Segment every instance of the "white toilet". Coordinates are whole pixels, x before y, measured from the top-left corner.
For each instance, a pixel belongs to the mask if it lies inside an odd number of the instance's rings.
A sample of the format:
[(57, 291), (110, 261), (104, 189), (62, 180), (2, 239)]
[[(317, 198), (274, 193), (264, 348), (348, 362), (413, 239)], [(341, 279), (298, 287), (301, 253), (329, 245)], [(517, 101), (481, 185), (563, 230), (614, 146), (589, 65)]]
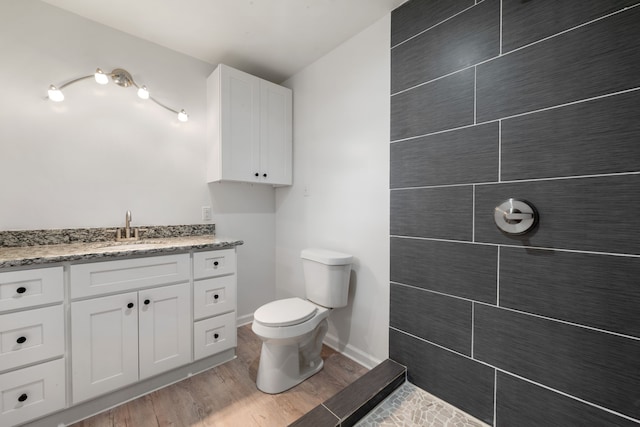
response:
[(307, 299), (297, 298), (282, 299), (263, 305), (255, 311), (252, 329), (263, 341), (257, 377), (257, 386), (261, 391), (273, 394), (282, 392), (300, 383), (322, 369), (323, 361), (320, 355), (323, 340), (328, 328), (328, 317), (332, 308), (345, 307), (347, 304), (352, 255), (321, 249), (305, 249), (301, 253)]

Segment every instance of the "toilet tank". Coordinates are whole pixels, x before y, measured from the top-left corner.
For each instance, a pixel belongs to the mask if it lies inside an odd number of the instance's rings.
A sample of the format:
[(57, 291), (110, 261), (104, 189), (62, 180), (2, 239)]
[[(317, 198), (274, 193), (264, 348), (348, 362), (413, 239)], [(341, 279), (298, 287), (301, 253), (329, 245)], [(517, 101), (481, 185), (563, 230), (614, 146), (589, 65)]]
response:
[(323, 249), (317, 249), (314, 248), (302, 250), (301, 254), (307, 299), (322, 306), (332, 308), (343, 307), (347, 305), (349, 284), (352, 256), (347, 254)]

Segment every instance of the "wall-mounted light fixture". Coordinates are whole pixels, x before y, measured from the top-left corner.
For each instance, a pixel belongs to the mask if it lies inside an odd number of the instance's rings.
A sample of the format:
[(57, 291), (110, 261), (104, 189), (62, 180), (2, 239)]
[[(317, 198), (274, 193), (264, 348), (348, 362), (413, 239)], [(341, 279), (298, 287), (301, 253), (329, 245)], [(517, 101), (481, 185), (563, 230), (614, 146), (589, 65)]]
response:
[(158, 105), (176, 114), (179, 120), (183, 122), (188, 121), (188, 116), (184, 109), (177, 111), (163, 104), (151, 96), (146, 86), (139, 86), (134, 80), (129, 72), (123, 69), (119, 68), (114, 69), (111, 73), (104, 73), (99, 67), (94, 74), (77, 78), (65, 83), (58, 87), (50, 85), (48, 92), (48, 97), (51, 101), (60, 102), (64, 100), (64, 95), (61, 90), (66, 87), (77, 82), (90, 78), (94, 78), (97, 83), (103, 85), (108, 84), (110, 78), (118, 85), (122, 87), (128, 87), (133, 86), (137, 88), (138, 96), (143, 99), (149, 99)]

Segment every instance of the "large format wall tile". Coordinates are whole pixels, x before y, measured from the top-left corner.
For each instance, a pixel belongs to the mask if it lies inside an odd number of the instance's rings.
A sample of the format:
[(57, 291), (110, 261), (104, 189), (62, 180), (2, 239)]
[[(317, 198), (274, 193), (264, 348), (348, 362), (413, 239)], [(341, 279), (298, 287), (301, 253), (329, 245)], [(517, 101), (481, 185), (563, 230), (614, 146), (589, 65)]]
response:
[[(395, 93), (472, 65), (496, 56), (500, 53), (500, 0), (487, 0), (441, 24), (392, 49), (391, 72), (391, 92)], [(442, 42), (448, 40), (447, 44)]]
[(479, 126), (474, 126), (391, 144), (390, 156), (391, 160), (391, 188), (486, 182), (497, 181), (498, 167), (498, 154), (499, 126), (497, 121)]
[(581, 402), (516, 378), (501, 372), (497, 373), (496, 418), (496, 427), (505, 427), (578, 426), (599, 426), (635, 427), (639, 425), (634, 422)]
[(456, 296), (492, 304), (496, 304), (497, 286), (497, 255), (498, 249), (494, 246), (393, 237), (391, 241), (391, 258), (390, 275), (392, 281)]
[(640, 258), (543, 250), (525, 249), (503, 247), (500, 251), (500, 306), (507, 307), (536, 314), (624, 334), (640, 337), (640, 287), (637, 282), (640, 275)]
[(551, 0), (538, 0), (534, 1), (503, 1), (503, 53), (555, 34), (621, 9), (632, 4), (638, 3), (638, 0), (581, 0), (578, 8), (576, 3)]
[(391, 141), (417, 136), (452, 128), (473, 124), (474, 120), (474, 69), (468, 69), (391, 97)]
[(410, 382), (489, 424), (492, 424), (493, 414), (494, 369), (487, 366), (392, 329), (389, 338), (390, 344), (389, 349), (391, 358), (399, 363), (408, 367), (407, 378)]
[(640, 6), (628, 11), (565, 33), (477, 66), (477, 122), (492, 120), (569, 102), (640, 86)]
[(391, 45), (393, 46), (437, 24), (463, 10), (468, 7), (473, 6), (475, 2), (474, 0), (450, 0), (446, 1), (409, 1), (393, 11), (391, 17)]
[(427, 237), (454, 240), (465, 240), (470, 241), (472, 236), (473, 206), (473, 186), (456, 186), (454, 187), (432, 188), (425, 188), (406, 190), (393, 190), (390, 197), (391, 217), (391, 234), (401, 236)]
[(501, 147), (501, 168), (502, 180), (512, 180), (640, 171), (640, 121), (637, 116), (640, 109), (640, 90), (508, 119), (502, 122)]
[(609, 334), (476, 303), (474, 323), (474, 357), (496, 367), (623, 414), (640, 419), (640, 406), (638, 402), (638, 387), (640, 383), (640, 341)]
[[(637, 192), (640, 187), (640, 175), (630, 175), (511, 183), (476, 186), (475, 197), (475, 241), (554, 248), (559, 248), (614, 253), (640, 254), (640, 223), (634, 213), (640, 210), (640, 199)], [(538, 209), (540, 217), (539, 224), (535, 230), (522, 236), (508, 236), (500, 232), (496, 226), (493, 217), (495, 207), (505, 200), (512, 197), (529, 201)]]
[(392, 284), (390, 298), (390, 326), (407, 332), (411, 334), (466, 355), (471, 356), (472, 302), (456, 298), (441, 295), (430, 292), (401, 285)]

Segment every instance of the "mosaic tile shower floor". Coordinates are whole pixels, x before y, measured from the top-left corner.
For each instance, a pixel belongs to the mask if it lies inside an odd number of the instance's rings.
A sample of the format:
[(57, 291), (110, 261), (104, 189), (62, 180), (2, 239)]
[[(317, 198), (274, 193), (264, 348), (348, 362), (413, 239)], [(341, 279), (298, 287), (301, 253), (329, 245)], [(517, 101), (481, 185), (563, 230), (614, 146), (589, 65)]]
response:
[(414, 426), (427, 427), (489, 427), (489, 426), (419, 388), (409, 382), (405, 382), (384, 401), (365, 417), (357, 423), (355, 427), (393, 427), (400, 426), (409, 427)]

